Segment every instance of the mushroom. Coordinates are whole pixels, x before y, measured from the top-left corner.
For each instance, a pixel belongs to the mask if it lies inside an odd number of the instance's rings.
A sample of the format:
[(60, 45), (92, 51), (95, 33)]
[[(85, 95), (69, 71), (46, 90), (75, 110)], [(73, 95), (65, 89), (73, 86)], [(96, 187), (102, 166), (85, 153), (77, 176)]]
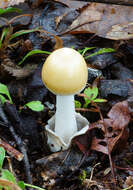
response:
[(56, 107), (55, 120), (54, 129), (53, 127), (51, 132), (49, 128), (45, 130), (48, 130), (50, 134), (49, 136), (50, 136), (48, 140), (51, 142), (50, 138), (51, 139), (55, 135), (59, 142), (60, 140), (64, 146), (64, 147), (68, 147), (70, 143), (70, 139), (76, 134), (78, 130), (77, 125), (75, 107), (74, 99), (74, 95), (78, 93), (82, 90), (83, 90), (86, 84), (88, 77), (88, 71), (86, 63), (84, 59), (80, 53), (75, 50), (71, 48), (62, 48), (57, 50), (56, 50), (49, 55), (44, 64), (42, 70), (42, 80), (45, 85), (50, 91), (56, 95)]

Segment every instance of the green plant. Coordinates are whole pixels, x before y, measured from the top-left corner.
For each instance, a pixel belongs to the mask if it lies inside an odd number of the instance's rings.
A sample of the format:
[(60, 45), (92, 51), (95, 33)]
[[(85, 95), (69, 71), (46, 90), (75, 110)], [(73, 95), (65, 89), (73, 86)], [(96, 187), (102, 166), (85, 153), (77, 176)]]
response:
[[(4, 102), (8, 100), (4, 97), (6, 96), (8, 99), (11, 104), (13, 104), (13, 102), (9, 92), (7, 86), (1, 83), (0, 84), (0, 99), (2, 104), (6, 103)], [(4, 94), (5, 96), (3, 96)]]
[(85, 170), (82, 170), (79, 176), (79, 180), (81, 181), (81, 185), (85, 179), (86, 179), (87, 175)]
[(10, 25), (10, 27), (7, 27), (3, 29), (0, 40), (0, 46), (1, 50), (0, 51), (6, 50), (5, 49), (9, 46), (10, 48), (10, 41), (22, 35), (23, 35), (34, 32), (38, 30), (37, 28), (33, 29), (29, 30), (31, 29), (16, 31), (18, 32), (13, 33), (13, 29)]
[[(108, 101), (107, 100), (99, 98), (97, 98), (98, 94), (98, 88), (95, 86), (91, 87), (89, 87), (85, 89), (82, 95), (84, 98), (85, 104), (84, 102), (83, 108), (87, 108), (88, 105), (92, 103), (100, 103)], [(75, 107), (77, 108), (81, 108), (81, 103), (80, 102), (76, 100), (75, 103)]]
[(106, 100), (105, 99), (97, 98), (98, 94), (98, 88), (95, 86), (91, 87), (89, 87), (84, 90), (84, 94), (88, 97), (84, 97), (85, 103), (83, 107), (86, 108), (88, 105), (89, 104), (93, 102), (97, 103), (106, 102)]
[(3, 165), (5, 158), (5, 151), (3, 147), (0, 147), (0, 175), (1, 173), (0, 182), (0, 190), (4, 189), (8, 190), (12, 189), (11, 190), (17, 189), (15, 190), (20, 190), (20, 189), (24, 190), (27, 187), (29, 187), (40, 190), (46, 190), (44, 189), (34, 185), (28, 184), (23, 181), (17, 181), (13, 174), (7, 169), (3, 169)]
[(19, 65), (21, 65), (28, 57), (33, 55), (36, 54), (46, 54), (50, 55), (52, 53), (50, 52), (41, 50), (35, 49), (37, 50), (33, 50), (27, 53), (24, 57), (18, 64)]
[(9, 7), (4, 9), (0, 8), (0, 15), (13, 12), (21, 13), (22, 11), (20, 9), (11, 7)]
[(81, 102), (80, 102), (77, 100), (75, 100), (75, 108), (81, 108)]
[(32, 102), (28, 102), (28, 103), (23, 106), (25, 106), (31, 109), (31, 110), (39, 112), (44, 110), (44, 105), (39, 101), (30, 101)]
[(84, 49), (78, 50), (80, 54), (81, 52), (82, 57), (83, 55), (85, 59), (87, 59), (93, 56), (98, 55), (105, 53), (108, 53), (115, 52), (115, 49), (111, 48), (102, 48), (98, 50), (98, 51), (87, 56), (85, 56), (86, 52), (90, 51), (91, 50), (97, 48), (95, 47), (85, 47)]
[[(12, 105), (13, 103), (13, 102), (8, 89), (7, 86), (1, 83), (0, 84), (0, 99), (2, 104), (3, 104), (7, 101), (9, 101)], [(44, 105), (39, 101), (32, 101), (27, 103), (22, 107), (27, 107), (32, 110), (35, 111), (40, 112), (38, 111), (43, 111), (44, 109)]]

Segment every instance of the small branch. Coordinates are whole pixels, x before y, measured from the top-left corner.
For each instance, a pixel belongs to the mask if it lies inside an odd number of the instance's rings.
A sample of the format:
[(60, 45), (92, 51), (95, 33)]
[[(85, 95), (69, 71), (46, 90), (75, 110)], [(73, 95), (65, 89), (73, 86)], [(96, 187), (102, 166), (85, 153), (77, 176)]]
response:
[(2, 146), (7, 152), (7, 153), (15, 158), (19, 161), (23, 161), (22, 160), (24, 156), (24, 155), (10, 145), (1, 139), (0, 140), (0, 146)]
[(133, 168), (125, 168), (114, 165), (114, 167), (120, 170), (126, 170), (129, 171), (127, 170), (133, 171)]
[(6, 126), (8, 130), (9, 130), (17, 144), (20, 150), (24, 156), (23, 163), (24, 161), (25, 173), (27, 178), (27, 182), (31, 184), (32, 184), (32, 179), (30, 169), (30, 165), (26, 149), (24, 144), (22, 140), (18, 135), (14, 129), (14, 128), (8, 120), (4, 111), (3, 110), (1, 104), (0, 106), (0, 117), (2, 118), (3, 122), (0, 122), (0, 125)]

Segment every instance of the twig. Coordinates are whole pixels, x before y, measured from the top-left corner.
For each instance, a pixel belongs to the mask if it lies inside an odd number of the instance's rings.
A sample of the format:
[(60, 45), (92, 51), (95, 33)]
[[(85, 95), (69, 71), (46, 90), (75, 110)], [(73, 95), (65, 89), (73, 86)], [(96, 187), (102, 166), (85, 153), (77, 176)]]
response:
[(91, 171), (90, 179), (88, 180), (92, 181), (94, 170), (99, 164), (100, 166), (100, 163), (96, 163), (98, 164), (95, 164)]
[(24, 155), (10, 145), (1, 139), (0, 140), (0, 146), (2, 146), (7, 152), (7, 153), (15, 158), (19, 161), (23, 161), (22, 160), (24, 156)]
[(128, 170), (133, 171), (133, 168), (125, 168), (114, 165), (115, 168), (122, 170)]
[[(16, 143), (18, 146), (20, 150), (24, 156), (23, 162), (24, 162), (26, 177), (27, 177), (27, 181), (28, 183), (32, 183), (32, 178), (30, 172), (30, 166), (27, 153), (25, 146), (23, 143), (22, 139), (17, 135), (13, 127), (9, 122), (3, 110), (1, 104), (0, 107), (0, 116), (4, 122), (4, 124), (2, 125), (6, 126), (12, 135), (16, 142)], [(1, 125), (3, 123), (1, 122), (0, 122)]]

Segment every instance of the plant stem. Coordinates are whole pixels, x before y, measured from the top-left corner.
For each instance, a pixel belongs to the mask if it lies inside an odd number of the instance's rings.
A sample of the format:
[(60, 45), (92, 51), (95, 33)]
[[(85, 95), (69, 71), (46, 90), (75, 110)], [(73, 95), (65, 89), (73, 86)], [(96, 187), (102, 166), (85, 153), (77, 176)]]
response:
[(46, 190), (37, 186), (25, 183), (24, 184), (25, 186), (33, 188), (40, 190)]

